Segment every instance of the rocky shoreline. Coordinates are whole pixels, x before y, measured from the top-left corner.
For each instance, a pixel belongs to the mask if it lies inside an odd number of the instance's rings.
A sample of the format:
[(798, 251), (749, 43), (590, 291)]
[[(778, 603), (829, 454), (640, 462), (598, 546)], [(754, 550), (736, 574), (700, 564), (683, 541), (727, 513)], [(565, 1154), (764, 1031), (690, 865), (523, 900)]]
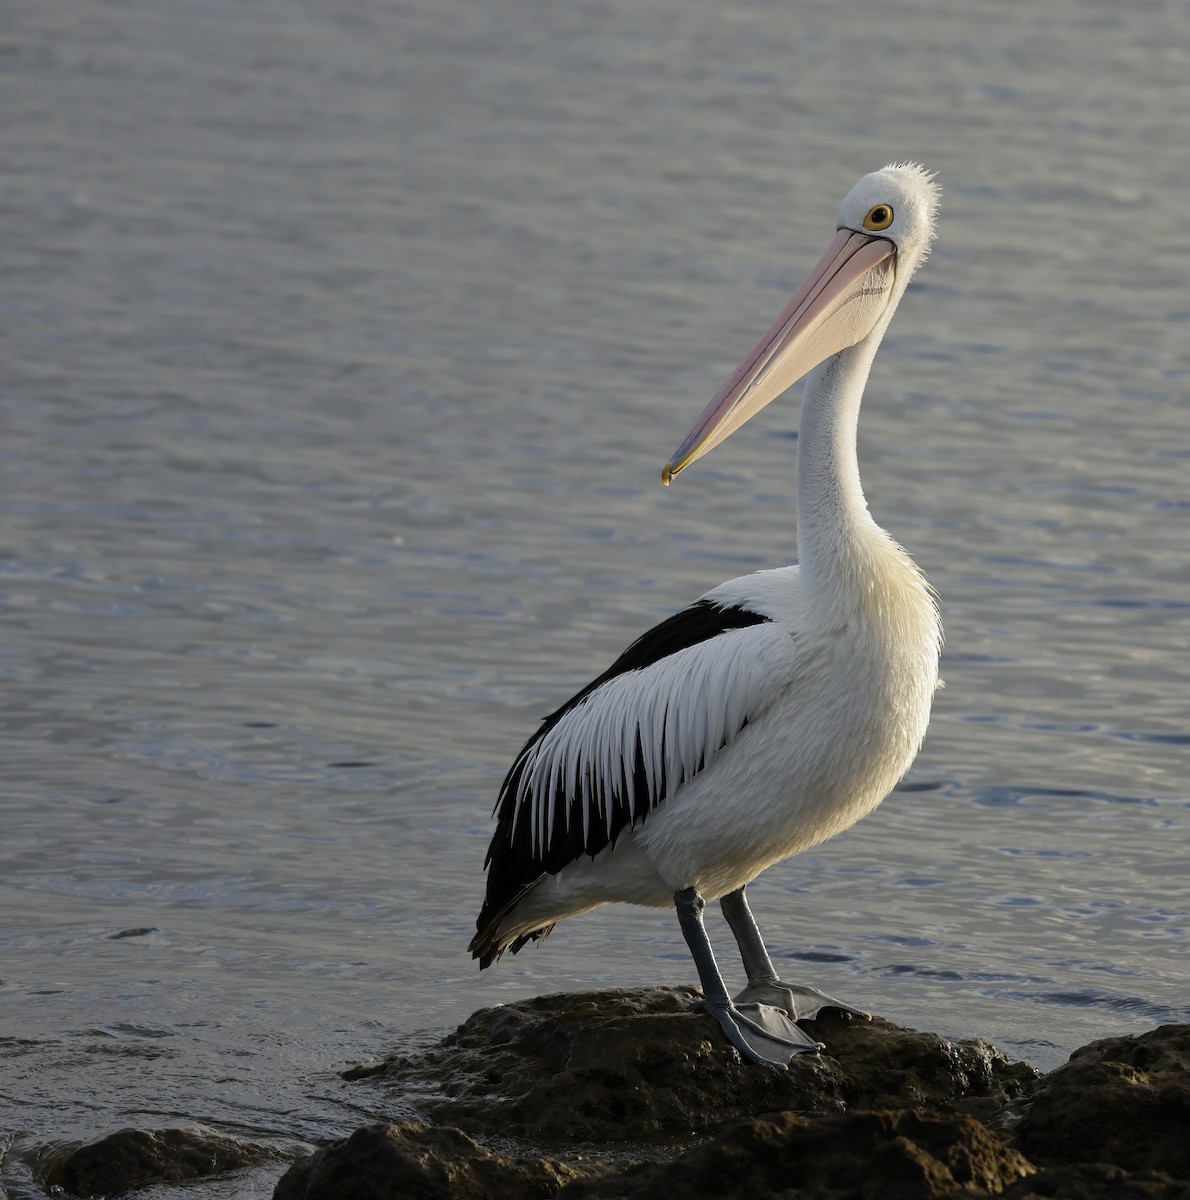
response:
[[(1013, 1200), (1123, 1197), (1127, 1200), (1190, 1200), (1190, 1025), (1168, 1025), (1141, 1035), (1093, 1041), (1048, 1075), (1006, 1057), (982, 1039), (954, 1042), (875, 1018), (870, 1023), (830, 1013), (804, 1027), (826, 1045), (824, 1053), (799, 1055), (787, 1070), (744, 1064), (707, 1015), (690, 1009), (693, 988), (657, 988), (548, 996), (479, 1012), (429, 1050), (347, 1070), (343, 1078), (421, 1113), (422, 1120), (370, 1125), (292, 1164), (277, 1183), (273, 1200), (479, 1200), (485, 1198), (612, 1200), (663, 1195), (693, 1199), (915, 1200), (1002, 1195)], [(129, 1131), (58, 1156), (39, 1173), (46, 1187), (79, 1196), (112, 1194), (155, 1183), (235, 1170), (253, 1162), (251, 1148), (177, 1130)]]

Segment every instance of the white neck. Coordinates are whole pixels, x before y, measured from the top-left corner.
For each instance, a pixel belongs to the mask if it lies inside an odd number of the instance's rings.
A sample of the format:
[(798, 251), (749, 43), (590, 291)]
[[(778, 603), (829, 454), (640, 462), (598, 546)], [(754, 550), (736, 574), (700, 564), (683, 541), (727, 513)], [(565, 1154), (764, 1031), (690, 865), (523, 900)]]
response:
[(860, 480), (857, 455), (857, 431), (860, 403), (872, 363), (883, 334), (885, 322), (859, 343), (830, 357), (808, 376), (800, 421), (798, 444), (798, 544), (801, 575), (808, 587), (833, 589), (854, 580), (864, 546), (872, 541), (871, 534), (887, 542), (868, 511)]

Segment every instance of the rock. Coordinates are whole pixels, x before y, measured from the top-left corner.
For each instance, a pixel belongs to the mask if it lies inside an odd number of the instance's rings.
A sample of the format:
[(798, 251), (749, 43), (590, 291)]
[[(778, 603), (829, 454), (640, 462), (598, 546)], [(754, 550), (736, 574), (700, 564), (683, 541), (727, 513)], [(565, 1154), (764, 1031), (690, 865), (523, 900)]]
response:
[(1002, 1200), (1190, 1200), (1190, 1183), (1173, 1179), (1161, 1172), (1128, 1172), (1120, 1168), (1102, 1164), (1081, 1164), (1044, 1169), (1004, 1191)]
[(1065, 1065), (1048, 1076), (1026, 1107), (1013, 1132), (1013, 1143), (1037, 1164), (1108, 1163), (1133, 1171), (1160, 1171), (1179, 1179), (1190, 1179), (1190, 1026), (1166, 1025), (1142, 1035), (1101, 1040), (1076, 1050)]
[(1008, 1101), (1029, 1095), (1042, 1076), (1031, 1064), (1011, 1061), (987, 1041), (973, 1038), (953, 1043), (937, 1034), (901, 1027), (876, 1016), (868, 1023), (834, 1013), (804, 1024), (808, 1032), (826, 1044), (825, 1055), (837, 1062), (843, 1076), (842, 1100), (847, 1108), (888, 1109), (908, 1108), (934, 1112), (955, 1109), (986, 1119), (999, 1111)]
[(647, 1162), (585, 1178), (569, 1167), (551, 1160), (513, 1159), (488, 1152), (457, 1129), (432, 1127), (420, 1122), (366, 1127), (290, 1169), (277, 1186), (273, 1200), (520, 1200), (648, 1200), (657, 1195), (680, 1196), (684, 1200), (968, 1200), (997, 1195), (1006, 1200), (1190, 1200), (1190, 1184), (1157, 1172), (1132, 1173), (1101, 1163), (1039, 1170), (970, 1116), (902, 1113), (851, 1112), (813, 1120), (782, 1112), (742, 1123), (669, 1163)]
[(542, 998), (478, 1012), (430, 1051), (347, 1072), (346, 1078), (377, 1081), (436, 1118), (494, 1140), (494, 1146), (550, 1147), (565, 1158), (509, 1158), (478, 1145), (462, 1130), (415, 1123), (368, 1128), (291, 1169), (277, 1189), (276, 1200), (388, 1200), (519, 1196), (582, 1200), (640, 1200), (660, 1193), (690, 1200), (963, 1200), (999, 1194), (1006, 1200), (1190, 1200), (1189, 1026), (1167, 1026), (1143, 1036), (1093, 1042), (1043, 1081), (1029, 1065), (1011, 1062), (983, 1040), (955, 1042), (876, 1019), (867, 1023), (837, 1015), (804, 1025), (829, 1047), (822, 1055), (798, 1055), (787, 1070), (744, 1064), (707, 1015), (690, 1009), (694, 988), (659, 988)]
[(77, 1196), (111, 1195), (154, 1183), (182, 1181), (256, 1165), (280, 1157), (278, 1150), (253, 1143), (241, 1142), (197, 1128), (125, 1129), (83, 1146), (57, 1148), (36, 1165), (48, 1191), (57, 1187)]
[(903, 1029), (879, 1019), (865, 1022), (839, 1015), (805, 1023), (808, 1031), (828, 1045), (828, 1053), (798, 1055), (786, 1070), (744, 1063), (709, 1015), (690, 1008), (697, 990), (677, 987), (547, 996), (474, 1013), (457, 1031), (426, 1052), (346, 1073), (347, 1079), (379, 1079), (415, 1100), (420, 1112), (478, 1135), (514, 1136), (548, 1147), (584, 1142), (655, 1141), (706, 1136), (734, 1121), (780, 1109), (825, 1116), (851, 1107), (937, 1109), (957, 1106), (995, 1110), (1032, 1089), (1039, 1074), (1027, 1064), (1010, 1062), (986, 1042), (951, 1043), (936, 1035)]
[(557, 1200), (649, 1200), (658, 1195), (680, 1196), (685, 1200), (768, 1200), (797, 1196), (798, 1200), (936, 1200), (997, 1194), (1034, 1170), (1030, 1163), (977, 1121), (966, 1115), (935, 1115), (906, 1112), (850, 1112), (812, 1120), (787, 1112), (746, 1121), (672, 1163), (645, 1165), (599, 1179), (572, 1183), (560, 1192)]
[(277, 1185), (273, 1200), (504, 1200), (545, 1200), (578, 1175), (575, 1170), (547, 1159), (508, 1158), (486, 1150), (458, 1129), (432, 1127), (419, 1121), (390, 1125), (375, 1125), (362, 1128), (290, 1168)]

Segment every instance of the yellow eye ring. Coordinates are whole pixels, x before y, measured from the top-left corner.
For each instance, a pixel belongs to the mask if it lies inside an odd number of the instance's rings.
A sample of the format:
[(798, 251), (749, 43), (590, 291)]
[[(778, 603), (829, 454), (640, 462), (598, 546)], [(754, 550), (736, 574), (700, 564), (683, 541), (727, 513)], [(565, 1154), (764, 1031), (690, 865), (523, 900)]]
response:
[(865, 217), (863, 221), (864, 228), (871, 231), (882, 231), (888, 228), (893, 223), (894, 215), (892, 207), (886, 204), (878, 204), (871, 209)]

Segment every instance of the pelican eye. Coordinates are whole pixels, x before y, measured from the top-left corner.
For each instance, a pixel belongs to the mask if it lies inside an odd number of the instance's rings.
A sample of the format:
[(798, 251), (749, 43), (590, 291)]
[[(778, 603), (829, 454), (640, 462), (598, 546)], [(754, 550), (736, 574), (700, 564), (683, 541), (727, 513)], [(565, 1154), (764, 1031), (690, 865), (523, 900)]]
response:
[(864, 228), (871, 231), (881, 231), (886, 229), (892, 224), (894, 217), (893, 209), (888, 204), (880, 204), (873, 207), (864, 218), (863, 223)]

